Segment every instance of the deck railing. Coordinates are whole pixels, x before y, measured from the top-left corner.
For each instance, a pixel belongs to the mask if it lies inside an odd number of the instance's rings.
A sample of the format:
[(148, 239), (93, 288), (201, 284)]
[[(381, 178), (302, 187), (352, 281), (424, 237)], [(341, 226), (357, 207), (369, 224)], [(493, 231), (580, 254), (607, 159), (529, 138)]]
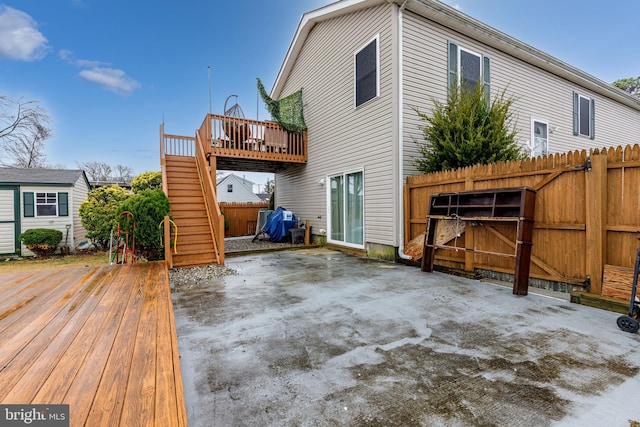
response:
[(195, 155), (195, 146), (196, 138), (192, 137), (168, 134), (163, 134), (161, 141), (163, 148), (160, 156), (168, 155), (194, 157)]
[[(199, 130), (205, 155), (212, 156), (296, 163), (307, 163), (307, 138), (306, 131), (298, 132), (288, 132), (276, 123), (268, 121), (259, 121), (233, 117), (209, 114), (205, 118)], [(161, 133), (161, 156), (167, 155), (195, 157), (196, 153), (196, 138), (181, 135), (165, 134)]]
[(209, 120), (205, 120), (201, 129), (206, 131), (211, 142), (211, 155), (218, 156), (244, 158), (263, 160), (273, 160), (298, 163), (304, 163), (307, 159), (307, 147), (306, 132), (288, 132), (275, 122), (250, 120), (248, 119), (209, 114)]

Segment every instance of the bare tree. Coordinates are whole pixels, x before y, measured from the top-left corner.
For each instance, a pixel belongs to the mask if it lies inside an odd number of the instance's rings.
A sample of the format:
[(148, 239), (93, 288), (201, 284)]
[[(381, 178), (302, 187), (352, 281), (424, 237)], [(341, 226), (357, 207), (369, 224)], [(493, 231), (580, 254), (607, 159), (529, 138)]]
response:
[(111, 166), (104, 162), (94, 161), (87, 162), (77, 162), (79, 168), (84, 170), (87, 176), (90, 181), (110, 181), (112, 178), (112, 170)]
[(134, 172), (132, 167), (118, 164), (113, 167), (113, 172), (112, 176), (113, 180), (120, 182), (129, 182), (134, 178), (133, 174)]
[(47, 167), (46, 156), (44, 152), (45, 146), (45, 141), (50, 135), (50, 130), (40, 125), (35, 125), (34, 129), (21, 133), (8, 136), (4, 144), (5, 155), (9, 157), (11, 166), (23, 168), (40, 168)]
[(44, 108), (36, 101), (25, 101), (21, 98), (13, 99), (6, 96), (0, 96), (0, 147), (2, 151), (0, 159), (0, 165), (33, 168), (46, 166), (46, 157), (44, 153), (45, 145), (45, 140), (51, 136), (51, 131), (48, 126), (50, 120)]

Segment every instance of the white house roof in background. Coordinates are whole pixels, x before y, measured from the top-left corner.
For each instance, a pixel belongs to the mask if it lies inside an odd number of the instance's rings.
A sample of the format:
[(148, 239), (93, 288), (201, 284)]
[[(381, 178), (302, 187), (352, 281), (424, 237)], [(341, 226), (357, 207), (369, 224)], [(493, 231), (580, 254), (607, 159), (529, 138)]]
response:
[(42, 184), (66, 186), (73, 186), (81, 176), (83, 177), (89, 187), (88, 180), (83, 170), (52, 169), (42, 168), (0, 168), (0, 183), (7, 184)]
[(216, 185), (219, 185), (224, 183), (228, 180), (235, 180), (241, 182), (249, 191), (253, 193), (253, 187), (254, 183), (251, 181), (245, 178), (240, 177), (232, 173), (229, 174), (223, 177), (218, 180)]
[(585, 72), (485, 24), (445, 4), (435, 0), (342, 0), (304, 14), (301, 19), (277, 76), (270, 95), (276, 100), (289, 94), (281, 94), (285, 82), (309, 34), (315, 25), (324, 21), (384, 3), (394, 3), (453, 30), (459, 32), (490, 46), (599, 94), (640, 111), (640, 100), (629, 94)]

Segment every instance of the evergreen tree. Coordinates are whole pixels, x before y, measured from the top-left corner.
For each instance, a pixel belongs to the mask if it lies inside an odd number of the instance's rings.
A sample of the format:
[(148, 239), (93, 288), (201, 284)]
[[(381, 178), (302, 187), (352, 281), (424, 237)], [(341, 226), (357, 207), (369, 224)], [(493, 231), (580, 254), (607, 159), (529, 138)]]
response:
[(513, 114), (511, 110), (514, 99), (506, 96), (504, 90), (491, 102), (483, 84), (479, 81), (474, 87), (468, 89), (457, 84), (451, 88), (446, 104), (433, 99), (434, 106), (431, 116), (414, 108), (420, 119), (428, 123), (421, 128), (426, 143), (416, 141), (420, 146), (421, 158), (416, 159), (414, 163), (419, 170), (425, 173), (454, 169), (479, 164), (486, 164), (523, 158), (525, 154), (516, 141), (517, 131), (513, 125)]
[(625, 78), (614, 81), (612, 85), (621, 89), (632, 95), (640, 98), (640, 77), (632, 77), (628, 78)]

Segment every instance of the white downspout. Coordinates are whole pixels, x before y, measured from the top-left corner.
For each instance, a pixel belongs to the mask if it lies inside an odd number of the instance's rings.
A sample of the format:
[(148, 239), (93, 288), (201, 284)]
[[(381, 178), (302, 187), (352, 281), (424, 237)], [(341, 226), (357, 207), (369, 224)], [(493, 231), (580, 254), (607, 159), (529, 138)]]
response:
[(412, 258), (404, 253), (404, 198), (403, 194), (404, 170), (403, 141), (403, 11), (405, 8), (408, 0), (405, 0), (398, 12), (398, 78), (398, 177), (399, 189), (398, 193), (399, 219), (399, 243), (398, 254), (400, 258), (407, 260)]

